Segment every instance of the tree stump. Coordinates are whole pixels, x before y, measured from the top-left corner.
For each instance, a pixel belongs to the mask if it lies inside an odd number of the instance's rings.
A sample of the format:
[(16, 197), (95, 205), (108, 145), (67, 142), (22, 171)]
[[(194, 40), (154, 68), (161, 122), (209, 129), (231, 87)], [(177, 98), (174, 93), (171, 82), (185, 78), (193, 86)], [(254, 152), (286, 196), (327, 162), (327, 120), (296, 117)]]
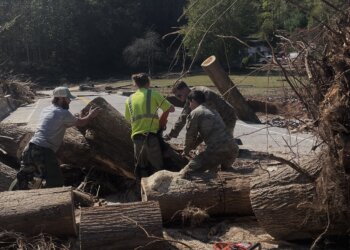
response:
[(0, 192), (7, 191), (9, 188), (12, 182), (16, 177), (16, 170), (0, 162)]
[(162, 238), (162, 222), (160, 210), (158, 202), (137, 202), (133, 203), (128, 203), (112, 206), (101, 207), (83, 208), (81, 213), (80, 234), (80, 246), (82, 250), (89, 249), (133, 249), (139, 246), (143, 246), (150, 244), (148, 249), (155, 249), (161, 247), (157, 244), (152, 244), (150, 243), (156, 239), (151, 236)]
[(141, 183), (141, 189), (142, 201), (149, 201), (154, 200), (159, 202), (162, 214), (163, 220), (166, 221), (170, 220), (175, 214), (184, 209), (189, 205), (194, 206), (207, 211), (211, 215), (252, 215), (252, 210), (249, 197), (250, 185), (250, 176), (246, 175), (240, 175), (228, 172), (219, 172), (217, 176), (207, 173), (199, 173), (192, 176), (191, 180), (183, 179), (176, 173), (163, 170), (158, 172), (151, 176), (146, 178), (142, 178)]
[(235, 109), (239, 118), (244, 121), (256, 123), (260, 123), (260, 121), (256, 115), (246, 101), (236, 86), (229, 77), (228, 75), (223, 69), (217, 60), (215, 56), (211, 56), (205, 60), (201, 65), (203, 69), (208, 75), (219, 91), (223, 96), (225, 100), (227, 100)]
[(76, 228), (73, 197), (71, 186), (61, 188), (39, 189), (34, 190), (18, 191), (9, 191), (0, 193), (0, 202), (1, 206), (0, 221), (1, 229), (6, 230), (12, 230), (16, 232), (21, 232), (29, 234), (33, 234), (46, 233), (59, 236), (64, 235), (76, 235)]

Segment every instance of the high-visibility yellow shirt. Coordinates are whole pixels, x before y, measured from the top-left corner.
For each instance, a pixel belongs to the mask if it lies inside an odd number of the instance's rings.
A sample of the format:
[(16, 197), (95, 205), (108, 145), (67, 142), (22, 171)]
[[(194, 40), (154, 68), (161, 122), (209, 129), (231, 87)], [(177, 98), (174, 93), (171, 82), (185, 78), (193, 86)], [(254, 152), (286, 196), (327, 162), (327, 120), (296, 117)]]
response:
[(132, 133), (131, 136), (132, 137), (137, 134), (152, 133), (156, 133), (159, 129), (159, 123), (158, 110), (160, 109), (164, 112), (168, 110), (172, 106), (161, 94), (154, 90), (144, 88), (140, 88), (126, 100), (125, 107), (125, 118), (131, 122)]

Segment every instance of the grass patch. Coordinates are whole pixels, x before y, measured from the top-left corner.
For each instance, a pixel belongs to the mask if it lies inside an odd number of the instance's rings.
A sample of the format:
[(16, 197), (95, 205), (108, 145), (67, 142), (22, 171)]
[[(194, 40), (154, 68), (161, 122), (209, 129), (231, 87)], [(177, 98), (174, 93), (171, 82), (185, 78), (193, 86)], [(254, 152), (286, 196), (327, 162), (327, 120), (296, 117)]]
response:
[[(233, 74), (229, 76), (235, 84), (241, 87), (269, 88), (282, 87), (286, 85), (286, 84), (280, 76), (265, 76), (257, 75), (259, 76), (239, 75)], [(194, 76), (189, 76), (182, 79), (191, 86), (215, 86), (207, 75), (196, 75)], [(173, 78), (174, 79), (152, 79), (151, 82), (153, 86), (157, 86), (161, 87), (172, 86), (177, 79)], [(120, 86), (130, 84), (132, 81), (119, 81), (111, 84), (116, 86)]]
[[(282, 77), (278, 75), (261, 75), (235, 74), (231, 74), (230, 77), (233, 82), (237, 85), (241, 93), (245, 96), (267, 96), (276, 95), (280, 94), (283, 88), (289, 89), (288, 84), (284, 81)], [(203, 74), (184, 77), (183, 79), (186, 83), (191, 86), (204, 86), (213, 87), (215, 86), (207, 75)], [(151, 79), (151, 86), (157, 86), (162, 94), (167, 95), (170, 93), (170, 88), (178, 78), (168, 78), (166, 79)], [(126, 80), (110, 83), (107, 85), (116, 86), (122, 86), (130, 84), (131, 80)]]

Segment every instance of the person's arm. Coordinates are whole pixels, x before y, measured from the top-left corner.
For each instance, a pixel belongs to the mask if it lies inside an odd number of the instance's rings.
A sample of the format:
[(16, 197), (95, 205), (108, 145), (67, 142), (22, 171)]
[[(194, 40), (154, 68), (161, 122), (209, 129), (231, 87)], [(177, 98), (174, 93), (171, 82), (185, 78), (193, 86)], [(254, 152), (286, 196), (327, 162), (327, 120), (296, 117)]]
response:
[(97, 107), (93, 108), (91, 107), (88, 114), (87, 115), (83, 117), (79, 117), (74, 125), (78, 127), (82, 127), (86, 125), (90, 120), (94, 118), (100, 113), (101, 109), (102, 108)]
[(163, 96), (157, 92), (155, 90), (153, 93), (153, 97), (154, 97), (157, 103), (157, 105), (163, 112), (159, 120), (159, 126), (162, 130), (163, 129), (166, 127), (167, 121), (168, 116), (170, 112), (174, 112), (175, 110), (174, 106)]
[(175, 110), (174, 106), (171, 106), (167, 111), (163, 112), (159, 120), (159, 125), (161, 129), (165, 129), (167, 123), (167, 119), (170, 112), (174, 112)]
[(188, 116), (188, 119), (186, 127), (186, 132), (185, 143), (184, 154), (187, 155), (189, 154), (190, 150), (194, 149), (195, 147), (198, 135), (198, 117), (196, 114), (192, 113)]
[(189, 106), (189, 102), (187, 100), (182, 111), (176, 122), (171, 130), (167, 136), (169, 136), (169, 138), (176, 138), (185, 125), (186, 124), (187, 116), (190, 114), (191, 110)]

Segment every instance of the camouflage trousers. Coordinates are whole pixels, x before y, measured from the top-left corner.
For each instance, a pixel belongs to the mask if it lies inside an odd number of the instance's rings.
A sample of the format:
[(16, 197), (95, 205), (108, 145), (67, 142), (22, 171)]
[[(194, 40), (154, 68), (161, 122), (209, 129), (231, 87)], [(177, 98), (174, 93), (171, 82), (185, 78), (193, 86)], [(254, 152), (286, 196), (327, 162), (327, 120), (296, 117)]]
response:
[(17, 175), (19, 189), (28, 189), (28, 182), (32, 180), (34, 176), (45, 179), (46, 183), (45, 187), (59, 187), (64, 185), (64, 181), (62, 173), (60, 169), (58, 161), (55, 154), (51, 149), (38, 146), (32, 143), (30, 143), (26, 148), (22, 154), (21, 164), (21, 168)]
[(208, 147), (202, 152), (197, 155), (192, 159), (190, 161), (185, 168), (184, 172), (203, 172), (209, 170), (213, 172), (217, 172), (220, 165), (222, 170), (230, 168), (235, 160), (238, 156), (239, 149), (236, 143), (233, 141), (231, 142), (222, 144), (214, 146)]

